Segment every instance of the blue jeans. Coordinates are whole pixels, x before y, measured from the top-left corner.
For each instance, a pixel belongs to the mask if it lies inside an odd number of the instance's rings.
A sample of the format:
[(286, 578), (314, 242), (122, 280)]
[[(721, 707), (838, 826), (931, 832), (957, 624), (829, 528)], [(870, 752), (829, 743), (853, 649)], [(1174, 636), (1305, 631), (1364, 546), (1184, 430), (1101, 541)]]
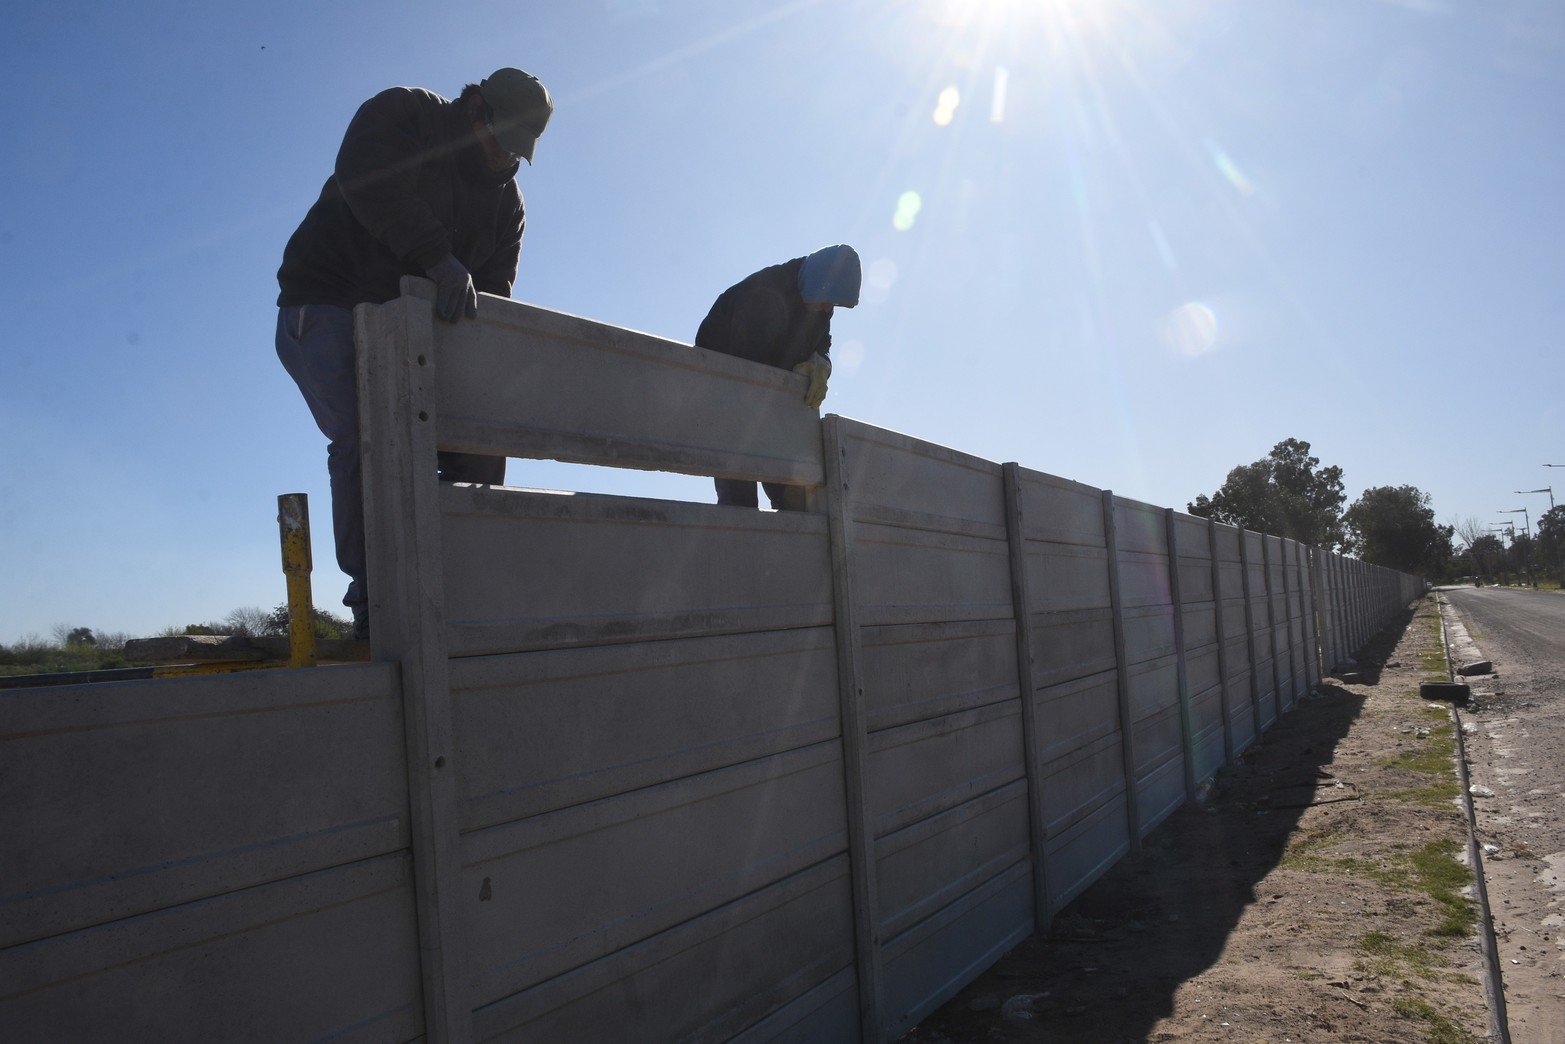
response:
[[(368, 606), (362, 482), (353, 317), (350, 309), (326, 305), (281, 306), (274, 340), (278, 357), (301, 391), (317, 425), (328, 440), (328, 463), (337, 564), (351, 580), (342, 602), (359, 618)], [(503, 484), (506, 458), (442, 452), (437, 455), (439, 480)]]

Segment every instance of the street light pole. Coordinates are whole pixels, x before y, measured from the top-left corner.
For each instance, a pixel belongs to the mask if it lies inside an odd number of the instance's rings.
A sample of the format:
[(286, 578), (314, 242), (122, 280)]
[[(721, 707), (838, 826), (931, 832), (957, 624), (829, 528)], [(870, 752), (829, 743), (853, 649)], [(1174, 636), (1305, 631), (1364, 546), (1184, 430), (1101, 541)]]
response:
[[(1514, 523), (1508, 520), (1498, 525), (1493, 525), (1489, 526), (1490, 532), (1503, 532), (1511, 542), (1512, 548), (1514, 545)], [(1501, 573), (1502, 578), (1510, 571), (1508, 570)], [(1506, 550), (1502, 546), (1502, 551)]]
[[(1531, 542), (1530, 523), (1530, 517), (1527, 509), (1523, 507), (1518, 509), (1501, 509), (1501, 513), (1522, 513), (1524, 517), (1524, 534), (1528, 537), (1529, 543), (1524, 549), (1523, 568), (1528, 580), (1536, 590), (1538, 586), (1536, 578), (1531, 568), (1530, 559)], [(1512, 536), (1512, 542), (1514, 546), (1514, 530)]]
[[(1557, 578), (1561, 584), (1562, 588), (1565, 588), (1565, 558), (1562, 558), (1562, 551), (1556, 540), (1556, 566)], [(1538, 489), (1525, 491), (1514, 491), (1518, 494), (1523, 495), (1541, 493), (1547, 493), (1549, 497), (1551, 514), (1555, 508), (1555, 502), (1551, 486)], [(1540, 537), (1543, 526), (1540, 518)], [(1548, 468), (1555, 465), (1543, 465)]]

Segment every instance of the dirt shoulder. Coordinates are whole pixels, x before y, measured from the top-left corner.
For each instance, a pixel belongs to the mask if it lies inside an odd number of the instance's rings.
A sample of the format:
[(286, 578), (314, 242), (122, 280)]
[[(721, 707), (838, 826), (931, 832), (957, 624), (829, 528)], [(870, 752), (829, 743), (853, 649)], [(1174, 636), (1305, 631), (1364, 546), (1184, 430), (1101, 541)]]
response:
[(1467, 837), (1455, 766), (1455, 733), (1447, 710), (1432, 708), (1417, 695), (1421, 680), (1445, 680), (1436, 605), (1426, 598), (1363, 650), (1358, 679), (1330, 679), (1286, 716), (1233, 767), (1220, 774), (1206, 804), (1183, 807), (1146, 839), (1142, 852), (1127, 858), (1056, 917), (1050, 931), (1027, 940), (903, 1039), (924, 1044), (977, 1041), (1464, 1041), (1484, 1038), (1486, 1026), (1477, 906), (1469, 897), (1472, 875), (1461, 860)]

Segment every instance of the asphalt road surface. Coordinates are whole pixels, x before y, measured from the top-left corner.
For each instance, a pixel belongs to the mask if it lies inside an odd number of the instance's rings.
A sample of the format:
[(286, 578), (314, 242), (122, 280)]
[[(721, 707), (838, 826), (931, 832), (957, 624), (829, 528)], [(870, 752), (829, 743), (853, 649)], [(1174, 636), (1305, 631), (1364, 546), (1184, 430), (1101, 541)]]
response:
[(1496, 673), (1472, 678), (1475, 705), (1465, 719), (1477, 727), (1467, 740), (1472, 783), (1493, 791), (1493, 796), (1475, 795), (1479, 840), (1485, 844), (1485, 871), (1494, 916), (1513, 1041), (1565, 1041), (1565, 594), (1510, 588), (1452, 588), (1441, 590)]

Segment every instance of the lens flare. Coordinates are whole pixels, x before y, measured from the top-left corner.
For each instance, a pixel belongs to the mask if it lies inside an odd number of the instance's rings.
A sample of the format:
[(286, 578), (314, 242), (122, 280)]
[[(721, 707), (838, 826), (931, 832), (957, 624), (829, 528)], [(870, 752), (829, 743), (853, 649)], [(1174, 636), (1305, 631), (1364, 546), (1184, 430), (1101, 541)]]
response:
[(950, 125), (954, 118), (956, 109), (960, 103), (960, 94), (956, 87), (950, 86), (941, 91), (932, 118), (937, 125), (942, 127)]
[(922, 206), (922, 200), (919, 193), (909, 189), (899, 197), (893, 219), (893, 228), (898, 231), (907, 231), (911, 229)]
[(864, 345), (856, 339), (835, 346), (831, 354), (834, 360), (834, 368), (840, 373), (852, 373), (858, 370), (863, 361), (865, 352)]
[(1162, 325), (1163, 337), (1172, 348), (1189, 357), (1199, 357), (1209, 352), (1215, 347), (1218, 330), (1218, 321), (1215, 312), (1203, 302), (1191, 301), (1172, 310), (1165, 318)]
[(1206, 145), (1213, 163), (1226, 180), (1243, 195), (1250, 196), (1256, 192), (1254, 184), (1226, 152), (1214, 143), (1207, 141)]
[(1007, 97), (1009, 73), (1005, 66), (996, 66), (994, 73), (993, 89), (989, 119), (991, 123), (1000, 123), (1004, 120)]

